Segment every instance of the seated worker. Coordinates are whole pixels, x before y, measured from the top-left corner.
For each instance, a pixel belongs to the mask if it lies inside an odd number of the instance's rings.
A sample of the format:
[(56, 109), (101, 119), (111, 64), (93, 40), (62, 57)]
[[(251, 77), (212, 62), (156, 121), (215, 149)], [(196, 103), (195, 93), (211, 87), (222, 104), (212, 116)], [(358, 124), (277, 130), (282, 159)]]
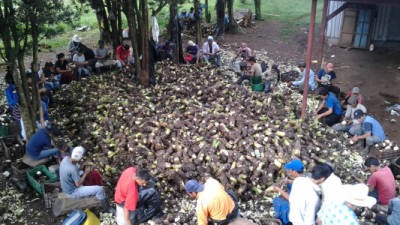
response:
[[(293, 224), (301, 224), (314, 225), (315, 223), (316, 212), (320, 202), (318, 191), (317, 193), (318, 188), (312, 179), (303, 176), (304, 168), (303, 163), (299, 160), (294, 160), (284, 166), (287, 170), (290, 178), (294, 179), (290, 191), (290, 195), (284, 191), (280, 187), (273, 186), (274, 190), (280, 193), (284, 200), (280, 200), (281, 208), (286, 208), (286, 210), (276, 213), (277, 217), (285, 224), (289, 224), (289, 220)], [(288, 206), (284, 204), (285, 201), (289, 201), (289, 211)], [(275, 198), (274, 203), (278, 202)]]
[(396, 194), (396, 185), (393, 173), (387, 166), (383, 167), (384, 168), (380, 167), (379, 161), (374, 157), (370, 157), (366, 159), (364, 164), (368, 169), (371, 173), (371, 175), (367, 182), (368, 187), (369, 185), (370, 196), (376, 198), (378, 205), (379, 210), (387, 211), (390, 199), (395, 198)]
[[(88, 68), (89, 66), (91, 70), (92, 71), (90, 72), (95, 71), (95, 65), (97, 61), (95, 55), (94, 51), (90, 48), (86, 47), (88, 46), (83, 45), (81, 46), (84, 50), (84, 52), (83, 53), (85, 57), (85, 61), (89, 62), (88, 63)], [(78, 51), (79, 53), (79, 50)]]
[(359, 130), (359, 126), (361, 126), (358, 122), (358, 121), (354, 119), (354, 112), (359, 109), (365, 114), (367, 113), (367, 108), (363, 105), (358, 103), (357, 99), (354, 95), (348, 99), (348, 103), (350, 103), (345, 107), (347, 107), (344, 120), (342, 123), (338, 123), (331, 127), (335, 130), (338, 131), (344, 131), (348, 132), (352, 135), (356, 134), (355, 133), (355, 130)]
[(39, 84), (40, 86), (38, 87), (45, 87), (48, 91), (52, 91), (60, 87), (61, 85), (61, 75), (56, 75), (55, 67), (54, 66), (52, 62), (46, 62), (44, 67), (40, 70), (38, 71), (39, 79), (40, 79)]
[(328, 91), (334, 93), (339, 98), (340, 90), (338, 87), (334, 86), (334, 80), (336, 79), (336, 75), (334, 71), (334, 65), (331, 63), (327, 63), (325, 68), (321, 68), (315, 78), (318, 83), (319, 88), (320, 87), (324, 87), (328, 89)]
[(207, 225), (209, 219), (215, 224), (228, 224), (234, 220), (239, 216), (239, 210), (237, 197), (230, 191), (225, 191), (224, 186), (216, 180), (212, 178), (208, 178), (204, 184), (200, 184), (194, 180), (189, 180), (185, 185), (185, 189), (188, 195), (192, 198), (197, 200), (196, 214), (197, 214), (197, 225)]
[(386, 137), (383, 129), (379, 122), (372, 117), (367, 115), (362, 112), (362, 110), (356, 110), (354, 113), (354, 119), (358, 121), (361, 125), (359, 129), (355, 129), (355, 135), (350, 139), (355, 143), (356, 143), (360, 140), (365, 140), (366, 146), (363, 152), (364, 154), (368, 154), (371, 146), (378, 143), (385, 141)]
[(91, 196), (95, 196), (101, 203), (103, 210), (107, 212), (113, 212), (113, 208), (110, 208), (107, 200), (106, 195), (102, 186), (95, 185), (89, 186), (84, 186), (83, 184), (87, 178), (90, 173), (90, 167), (86, 167), (82, 177), (79, 176), (79, 169), (77, 164), (82, 158), (85, 151), (84, 147), (78, 146), (73, 149), (71, 155), (64, 158), (61, 162), (59, 170), (60, 181), (62, 190), (69, 198), (83, 198)]
[(271, 73), (270, 74), (266, 79), (266, 81), (264, 91), (266, 93), (270, 92), (271, 90), (277, 86), (280, 81), (281, 75), (280, 76), (280, 71), (277, 65), (272, 65), (271, 69)]
[(130, 55), (130, 46), (127, 40), (124, 40), (122, 44), (123, 45), (118, 46), (116, 50), (116, 59), (118, 62), (118, 68), (127, 67), (134, 64), (134, 60)]
[(51, 139), (55, 136), (59, 135), (61, 133), (57, 130), (52, 128), (44, 128), (40, 129), (34, 134), (32, 136), (29, 140), (27, 144), (26, 150), (28, 155), (34, 160), (39, 160), (53, 156), (59, 155), (60, 153), (59, 149), (55, 148), (51, 148), (52, 142), (51, 144)]
[(316, 115), (317, 119), (323, 119), (323, 121), (326, 125), (331, 126), (332, 126), (340, 121), (342, 114), (342, 108), (340, 103), (336, 96), (331, 92), (330, 92), (325, 88), (320, 86), (319, 90), (319, 94), (323, 100), (317, 110)]
[(95, 66), (97, 70), (102, 69), (105, 67), (117, 66), (120, 65), (117, 60), (111, 60), (110, 57), (111, 53), (110, 53), (108, 48), (105, 48), (105, 44), (103, 40), (99, 40), (98, 43), (98, 48), (96, 48), (95, 52), (96, 64)]
[(85, 77), (90, 76), (90, 75), (92, 71), (91, 67), (90, 67), (88, 62), (85, 58), (84, 52), (86, 51), (82, 48), (81, 47), (78, 51), (78, 53), (74, 55), (73, 60), (74, 64), (76, 67), (77, 74), (79, 80), (81, 77)]
[[(302, 74), (302, 79), (298, 81), (295, 81), (288, 84), (294, 86), (299, 87), (300, 92), (302, 93), (304, 89), (304, 83), (306, 75), (306, 64), (304, 63), (302, 63), (298, 65), (298, 66)], [(309, 79), (308, 83), (309, 85), (309, 90), (314, 91), (316, 87), (315, 81), (315, 77), (314, 72), (313, 72), (310, 67)]]
[(136, 225), (147, 221), (153, 218), (159, 217), (163, 215), (162, 208), (162, 201), (153, 181), (151, 176), (147, 170), (138, 170), (131, 166), (123, 171), (118, 181), (114, 196), (114, 200), (116, 204), (116, 219), (117, 225)]
[(59, 53), (57, 56), (57, 60), (55, 64), (55, 69), (57, 74), (61, 76), (61, 84), (67, 84), (71, 82), (72, 80), (76, 80), (76, 78), (73, 73), (71, 68), (69, 68), (69, 65), (65, 57), (64, 53)]
[[(215, 42), (213, 37), (209, 35), (208, 40), (208, 41), (203, 44), (203, 53), (202, 57), (206, 63), (208, 63), (212, 62), (218, 66), (218, 67), (221, 66), (221, 60), (220, 49), (217, 43)], [(216, 59), (216, 63), (215, 61)]]
[(68, 43), (67, 48), (68, 53), (69, 51), (69, 55), (70, 59), (72, 59), (74, 55), (78, 53), (78, 49), (80, 48), (81, 44), (81, 38), (77, 35), (75, 34), (72, 38), (72, 40)]
[(200, 57), (200, 50), (199, 46), (194, 43), (195, 42), (191, 41), (192, 40), (188, 41), (188, 45), (186, 48), (186, 53), (185, 58), (186, 64), (192, 63), (190, 64), (196, 63), (194, 64), (198, 65)]
[(19, 106), (19, 102), (18, 98), (19, 98), (17, 91), (15, 87), (14, 82), (12, 75), (8, 70), (5, 77), (5, 80), (8, 85), (7, 89), (6, 90), (6, 96), (7, 102), (11, 110), (13, 120), (19, 121), (19, 122), (21, 130), (20, 134), (23, 140), (26, 140), (26, 134), (24, 128), (24, 126)]
[(249, 73), (246, 73), (246, 70), (244, 73), (239, 79), (239, 80), (235, 83), (240, 84), (245, 80), (250, 80), (251, 77), (256, 76), (260, 76), (262, 75), (262, 71), (261, 66), (260, 64), (256, 62), (256, 60), (254, 56), (252, 56), (251, 58), (250, 56), (249, 62), (251, 66)]
[(387, 215), (381, 214), (377, 214), (375, 220), (377, 224), (378, 225), (396, 225), (400, 224), (400, 196), (399, 196), (395, 198), (394, 198), (389, 201), (388, 211)]
[(173, 60), (174, 56), (174, 44), (167, 40), (166, 40), (164, 45), (158, 47), (158, 50), (160, 54), (161, 60), (163, 60), (168, 59)]
[(361, 104), (363, 103), (363, 99), (361, 94), (360, 93), (360, 89), (357, 87), (353, 87), (352, 91), (348, 93), (348, 94), (345, 99), (346, 101), (344, 102), (345, 104), (348, 102), (346, 102), (348, 99), (353, 96), (357, 98), (358, 99), (358, 103)]
[(239, 56), (242, 60), (247, 61), (248, 61), (252, 55), (252, 50), (246, 45), (248, 44), (243, 42), (240, 47), (237, 51), (237, 53), (235, 57), (236, 60)]
[(341, 225), (360, 225), (357, 216), (354, 211), (360, 207), (364, 207), (371, 208), (377, 201), (373, 198), (368, 196), (368, 187), (364, 184), (356, 184), (354, 185), (344, 185), (340, 188), (337, 191), (338, 198), (345, 200), (341, 203), (329, 204), (322, 207), (319, 211), (317, 215), (318, 216), (317, 221), (318, 225), (334, 224)]

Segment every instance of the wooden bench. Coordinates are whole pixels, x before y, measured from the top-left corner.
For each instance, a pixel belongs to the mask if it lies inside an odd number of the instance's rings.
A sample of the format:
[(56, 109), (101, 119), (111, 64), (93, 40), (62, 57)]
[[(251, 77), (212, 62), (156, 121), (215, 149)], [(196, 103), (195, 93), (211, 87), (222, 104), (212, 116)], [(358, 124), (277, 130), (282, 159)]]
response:
[(87, 208), (91, 208), (100, 207), (101, 203), (95, 196), (91, 197), (81, 198), (71, 198), (67, 197), (65, 193), (59, 193), (57, 198), (55, 200), (52, 207), (52, 211), (54, 216), (57, 217), (61, 215), (64, 215), (74, 210), (83, 210)]
[(51, 158), (47, 158), (39, 160), (34, 160), (29, 156), (26, 154), (25, 154), (22, 159), (22, 162), (27, 165), (33, 168), (34, 168), (40, 165), (43, 165), (50, 161)]

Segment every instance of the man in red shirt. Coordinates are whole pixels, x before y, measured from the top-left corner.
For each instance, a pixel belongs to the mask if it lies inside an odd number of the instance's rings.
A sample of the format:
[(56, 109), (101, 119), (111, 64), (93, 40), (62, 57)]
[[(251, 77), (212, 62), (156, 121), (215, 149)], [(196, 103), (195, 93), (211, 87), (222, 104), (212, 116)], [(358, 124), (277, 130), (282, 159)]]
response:
[(378, 205), (388, 206), (390, 199), (395, 198), (396, 194), (396, 187), (394, 177), (392, 171), (387, 167), (381, 168), (377, 159), (372, 157), (368, 157), (365, 162), (365, 165), (372, 174), (367, 183), (370, 191), (370, 195), (378, 199)]
[(154, 217), (158, 217), (162, 216), (162, 202), (158, 193), (154, 187), (154, 183), (151, 176), (147, 170), (137, 170), (133, 166), (123, 171), (118, 181), (114, 197), (116, 204), (116, 220), (118, 225), (136, 225), (145, 222)]
[(132, 57), (130, 57), (130, 48), (129, 43), (125, 40), (122, 45), (118, 46), (116, 52), (116, 58), (118, 61), (118, 65), (117, 65), (119, 68), (128, 66), (134, 64), (134, 61)]

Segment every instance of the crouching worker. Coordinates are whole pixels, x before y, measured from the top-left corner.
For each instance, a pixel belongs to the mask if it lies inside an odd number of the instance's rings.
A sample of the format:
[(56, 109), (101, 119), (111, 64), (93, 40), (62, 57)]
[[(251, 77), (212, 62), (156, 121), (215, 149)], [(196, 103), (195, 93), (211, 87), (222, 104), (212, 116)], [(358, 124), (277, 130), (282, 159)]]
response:
[(51, 148), (52, 144), (52, 140), (51, 139), (55, 136), (59, 135), (60, 133), (59, 131), (53, 128), (42, 128), (37, 131), (28, 141), (26, 150), (28, 155), (34, 160), (39, 160), (53, 156), (56, 156), (60, 154), (60, 153), (59, 149), (55, 148)]
[(323, 119), (323, 121), (326, 125), (331, 126), (332, 126), (340, 121), (342, 114), (342, 108), (340, 103), (336, 96), (335, 97), (334, 93), (330, 92), (324, 87), (320, 87), (319, 90), (319, 94), (323, 100), (317, 110), (316, 117), (319, 119)]
[(96, 196), (97, 199), (100, 200), (104, 211), (112, 213), (113, 209), (109, 207), (105, 192), (104, 191), (103, 186), (94, 185), (92, 186), (85, 186), (83, 185), (85, 181), (91, 172), (90, 167), (86, 167), (86, 168), (81, 178), (79, 175), (79, 169), (77, 164), (82, 158), (85, 151), (83, 147), (80, 146), (73, 148), (71, 156), (68, 156), (63, 159), (60, 165), (59, 172), (62, 191), (70, 198), (83, 198), (91, 196)]
[(138, 170), (131, 166), (123, 171), (118, 181), (114, 197), (116, 204), (116, 221), (118, 225), (137, 225), (145, 222), (153, 218), (161, 217), (163, 215), (162, 208), (162, 201), (159, 194), (155, 188), (155, 184), (147, 170)]
[(224, 187), (216, 180), (212, 178), (208, 178), (204, 185), (200, 184), (194, 180), (189, 180), (185, 185), (185, 189), (188, 194), (191, 198), (197, 199), (197, 205), (196, 212), (198, 221), (197, 224), (200, 225), (207, 225), (209, 218), (214, 224), (221, 225), (226, 225), (235, 220), (239, 215), (238, 200), (234, 193), (230, 191), (225, 191)]

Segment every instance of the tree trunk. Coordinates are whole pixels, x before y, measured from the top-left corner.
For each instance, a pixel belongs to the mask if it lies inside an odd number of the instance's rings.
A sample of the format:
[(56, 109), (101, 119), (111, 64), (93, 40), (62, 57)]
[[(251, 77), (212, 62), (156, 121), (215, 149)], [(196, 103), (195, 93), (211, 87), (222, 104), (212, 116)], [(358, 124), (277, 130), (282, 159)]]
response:
[(236, 34), (234, 33), (238, 33), (239, 29), (239, 26), (234, 18), (233, 8), (234, 0), (227, 0), (228, 15), (229, 19), (228, 29), (229, 33)]
[(149, 74), (149, 70), (150, 66), (149, 61), (149, 42), (150, 38), (149, 21), (148, 7), (147, 0), (140, 0), (140, 9), (142, 13), (141, 16), (142, 14), (141, 22), (137, 25), (140, 25), (141, 30), (142, 56), (142, 73), (138, 75), (138, 79), (141, 84), (146, 87), (148, 87), (150, 79)]
[(211, 16), (209, 10), (209, 5), (208, 0), (205, 0), (205, 12), (206, 22), (209, 23), (211, 22)]
[(216, 36), (219, 38), (223, 40), (225, 28), (225, 0), (217, 0), (216, 6), (217, 22), (217, 27)]
[(261, 11), (261, 0), (254, 0), (255, 6), (255, 19), (258, 20), (262, 20)]
[[(199, 44), (200, 44), (201, 40), (202, 31), (201, 30), (201, 22), (202, 18), (200, 17), (196, 18), (196, 16), (195, 17), (196, 21), (195, 27), (196, 29), (196, 43)], [(195, 15), (199, 14), (198, 13), (200, 10), (200, 5), (199, 0), (194, 0)]]
[(107, 14), (105, 6), (103, 0), (90, 0), (90, 4), (93, 10), (95, 11), (99, 29), (100, 33), (100, 39), (101, 39), (108, 43), (112, 43), (111, 33), (110, 29), (110, 25), (109, 22), (107, 18)]

